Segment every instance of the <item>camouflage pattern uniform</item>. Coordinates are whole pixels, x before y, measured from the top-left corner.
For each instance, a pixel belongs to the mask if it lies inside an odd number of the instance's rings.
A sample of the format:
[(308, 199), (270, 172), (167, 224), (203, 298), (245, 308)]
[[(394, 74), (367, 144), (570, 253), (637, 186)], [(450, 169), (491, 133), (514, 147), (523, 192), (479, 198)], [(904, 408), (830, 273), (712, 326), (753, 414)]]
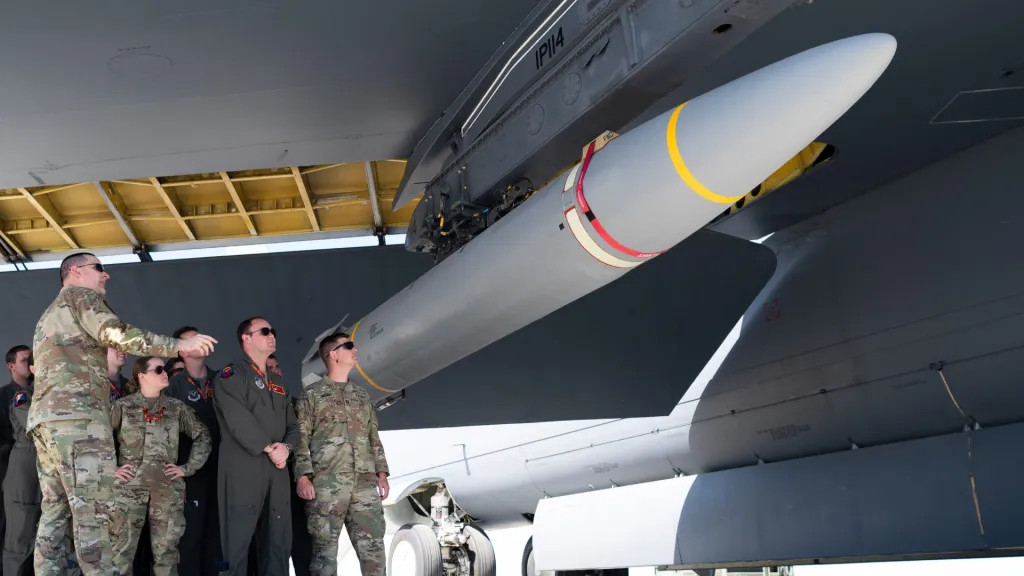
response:
[(109, 507), (112, 502), (115, 468), (115, 448), (110, 423), (110, 383), (108, 377), (106, 349), (109, 345), (133, 355), (173, 356), (181, 342), (177, 339), (157, 335), (126, 324), (115, 315), (99, 292), (84, 287), (64, 286), (37, 323), (33, 341), (33, 354), (36, 368), (34, 397), (28, 413), (28, 432), (36, 444), (42, 499), (42, 513), (36, 540), (35, 569), (38, 576), (60, 573), (63, 542), (68, 516), (72, 517), (74, 540), (83, 574), (108, 576), (114, 573), (109, 533)]
[(236, 576), (247, 575), (250, 544), (255, 534), (259, 559), (258, 573), (264, 576), (289, 576), (288, 560), (291, 547), (290, 482), (288, 470), (276, 468), (263, 449), (274, 442), (285, 443), (293, 454), (299, 440), (293, 407), (276, 375), (254, 365), (250, 358), (246, 357), (230, 364), (221, 370), (215, 390), (214, 405), (221, 431), (218, 477), (218, 503), (223, 555), (227, 565), (225, 573)]
[(150, 400), (137, 393), (117, 400), (111, 410), (111, 424), (118, 447), (118, 466), (130, 465), (135, 477), (129, 482), (118, 480), (110, 532), (115, 556), (114, 565), (121, 574), (129, 574), (139, 537), (148, 510), (153, 554), (153, 572), (158, 576), (177, 574), (179, 540), (185, 529), (184, 508), (185, 488), (184, 479), (168, 480), (164, 466), (178, 462), (179, 435), (184, 434), (192, 439), (192, 449), (186, 463), (180, 466), (187, 478), (202, 466), (212, 451), (210, 434), (192, 409), (176, 399), (162, 395)]
[[(5, 503), (7, 529), (3, 546), (3, 573), (9, 576), (32, 576), (34, 572), (32, 559), (38, 521), (40, 517), (41, 495), (37, 471), (36, 448), (26, 434), (26, 426), (33, 390), (30, 383), (17, 392), (10, 401), (9, 421), (13, 431), (14, 444), (10, 454), (9, 465), (3, 480), (3, 492)], [(72, 538), (67, 530), (64, 543), (67, 552), (65, 564), (69, 569), (68, 574), (78, 573)]]
[(308, 529), (313, 538), (313, 560), (310, 570), (313, 575), (336, 575), (338, 546), (342, 525), (346, 527), (360, 563), (362, 576), (385, 576), (385, 555), (383, 541), (385, 526), (380, 496), (377, 489), (377, 473), (388, 471), (384, 450), (379, 437), (376, 413), (365, 390), (349, 382), (335, 382), (326, 377), (310, 386), (296, 404), (300, 438), (294, 464), (296, 477), (304, 475), (311, 477), (315, 492), (315, 499), (306, 503)]

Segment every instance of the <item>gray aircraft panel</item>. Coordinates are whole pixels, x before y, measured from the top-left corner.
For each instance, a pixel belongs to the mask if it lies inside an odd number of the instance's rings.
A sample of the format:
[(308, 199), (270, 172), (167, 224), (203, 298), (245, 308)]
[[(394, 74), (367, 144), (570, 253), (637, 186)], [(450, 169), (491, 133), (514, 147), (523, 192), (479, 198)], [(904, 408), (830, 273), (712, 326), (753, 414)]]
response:
[(979, 498), (979, 508), (983, 521), (986, 544), (993, 548), (1020, 547), (1020, 521), (1021, 479), (1024, 474), (1024, 452), (1020, 448), (1020, 437), (1013, 426), (1002, 426), (973, 437), (971, 444), (972, 457), (971, 468)]
[[(755, 453), (768, 460), (825, 452), (856, 443), (863, 445), (954, 431), (976, 420), (984, 427), (1024, 419), (1021, 403), (1010, 401), (1024, 373), (1024, 269), (1007, 265), (1005, 246), (1016, 245), (1024, 206), (1016, 190), (1024, 128), (992, 140), (836, 208), (766, 242), (779, 252), (779, 271), (747, 313), (740, 338), (695, 407), (689, 436), (690, 466), (698, 470), (717, 469), (753, 462)], [(943, 360), (945, 381), (934, 369)], [(985, 174), (985, 185), (977, 186), (977, 174)]]
[(20, 186), (308, 164), (402, 158), (537, 1), (510, 0), (483, 3), (463, 0), (390, 2), (385, 10), (376, 4), (325, 2), (321, 0), (240, 2), (130, 2), (111, 0), (98, 4), (58, 1), (6, 4), (0, 11), (0, 67), (6, 78), (0, 92), (0, 187)]
[[(983, 549), (984, 542), (978, 528), (968, 476), (967, 435), (951, 435), (880, 447), (854, 453), (846, 452), (770, 465), (743, 468), (698, 476), (687, 494), (680, 519), (678, 541), (680, 564), (757, 561), (872, 556), (918, 553), (947, 553), (951, 551)], [(1019, 439), (1021, 431), (1018, 425), (1013, 436)]]

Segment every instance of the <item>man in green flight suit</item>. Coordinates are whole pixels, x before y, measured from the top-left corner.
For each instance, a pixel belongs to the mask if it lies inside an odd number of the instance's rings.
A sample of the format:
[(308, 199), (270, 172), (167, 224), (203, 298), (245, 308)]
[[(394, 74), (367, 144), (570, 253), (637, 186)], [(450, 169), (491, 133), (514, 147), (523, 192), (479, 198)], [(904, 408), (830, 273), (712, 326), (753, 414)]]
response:
[(318, 351), (328, 372), (322, 380), (309, 386), (296, 405), (300, 439), (294, 462), (297, 494), (307, 501), (308, 529), (313, 538), (313, 560), (309, 571), (314, 575), (335, 575), (339, 540), (343, 524), (348, 529), (349, 537), (359, 560), (363, 576), (385, 576), (385, 556), (383, 542), (385, 524), (381, 502), (389, 493), (387, 460), (379, 437), (376, 413), (365, 390), (349, 381), (349, 373), (357, 364), (357, 351), (348, 334), (336, 333), (322, 339)]
[(222, 369), (215, 387), (214, 405), (221, 431), (217, 494), (224, 565), (222, 573), (237, 576), (247, 575), (249, 546), (258, 526), (262, 528), (257, 536), (259, 574), (266, 576), (285, 576), (289, 574), (288, 560), (291, 546), (290, 479), (285, 467), (289, 456), (298, 442), (298, 432), (293, 409), (282, 383), (275, 374), (267, 369), (267, 359), (276, 350), (276, 331), (265, 318), (255, 317), (242, 322), (235, 333), (245, 356)]
[(123, 322), (112, 312), (105, 298), (105, 285), (110, 276), (94, 254), (77, 253), (63, 259), (60, 270), (62, 289), (38, 321), (33, 340), (33, 354), (36, 364), (34, 392), (28, 415), (27, 429), (37, 448), (42, 504), (34, 557), (36, 575), (43, 576), (62, 573), (63, 540), (70, 512), (75, 545), (83, 575), (108, 575), (114, 573), (112, 548), (109, 533), (109, 516), (116, 465), (116, 454), (110, 420), (110, 391), (106, 348), (110, 346), (135, 355), (172, 356), (176, 353), (205, 356), (212, 352), (216, 340), (206, 335), (180, 340), (151, 333)]

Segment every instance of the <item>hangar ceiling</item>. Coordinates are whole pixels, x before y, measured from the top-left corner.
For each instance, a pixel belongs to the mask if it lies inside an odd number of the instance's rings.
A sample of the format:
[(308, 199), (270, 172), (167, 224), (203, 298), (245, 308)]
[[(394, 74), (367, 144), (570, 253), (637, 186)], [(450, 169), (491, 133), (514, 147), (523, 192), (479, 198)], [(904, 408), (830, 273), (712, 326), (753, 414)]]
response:
[(8, 260), (29, 259), (41, 253), (91, 249), (124, 248), (126, 252), (172, 243), (187, 249), (190, 243), (225, 244), (231, 240), (317, 233), (336, 233), (340, 235), (367, 235), (404, 232), (416, 202), (392, 212), (392, 201), (406, 165), (402, 159), (321, 165), (102, 181), (38, 187), (23, 187), (0, 190), (0, 246)]

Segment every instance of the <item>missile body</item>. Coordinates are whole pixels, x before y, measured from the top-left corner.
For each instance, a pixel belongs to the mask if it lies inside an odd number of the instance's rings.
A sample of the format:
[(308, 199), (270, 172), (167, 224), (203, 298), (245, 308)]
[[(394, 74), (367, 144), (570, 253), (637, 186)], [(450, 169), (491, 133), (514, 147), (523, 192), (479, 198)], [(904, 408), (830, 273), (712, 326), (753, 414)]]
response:
[[(896, 41), (887, 34), (869, 34), (840, 40), (802, 52), (733, 81), (662, 114), (620, 136), (606, 134), (586, 146), (579, 164), (547, 185), (504, 218), (350, 327), (361, 361), (352, 377), (366, 387), (375, 402), (387, 397), (618, 278), (695, 233), (816, 138), (852, 106), (878, 79), (895, 54)], [(313, 348), (303, 365), (303, 383), (313, 382), (325, 371)]]

